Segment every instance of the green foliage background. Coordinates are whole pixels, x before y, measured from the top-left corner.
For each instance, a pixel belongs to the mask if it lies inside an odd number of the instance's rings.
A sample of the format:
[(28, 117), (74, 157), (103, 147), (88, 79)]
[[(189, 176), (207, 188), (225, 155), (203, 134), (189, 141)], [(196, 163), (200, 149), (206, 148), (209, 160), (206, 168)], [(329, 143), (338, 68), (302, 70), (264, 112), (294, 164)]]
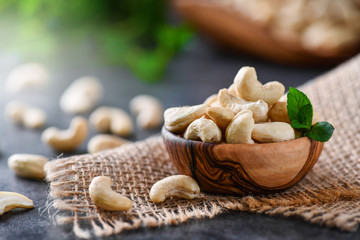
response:
[(93, 46), (104, 60), (112, 64), (125, 64), (141, 79), (151, 82), (161, 79), (167, 64), (189, 39), (192, 35), (190, 28), (183, 24), (174, 25), (168, 22), (168, 1), (164, 0), (45, 0), (5, 0), (0, 2), (1, 28), (8, 23), (3, 19), (10, 19), (13, 26), (11, 32), (0, 32), (2, 39), (10, 41), (23, 52), (28, 53), (33, 51), (48, 53), (55, 49), (57, 45), (69, 40), (69, 35), (73, 40), (94, 43)]

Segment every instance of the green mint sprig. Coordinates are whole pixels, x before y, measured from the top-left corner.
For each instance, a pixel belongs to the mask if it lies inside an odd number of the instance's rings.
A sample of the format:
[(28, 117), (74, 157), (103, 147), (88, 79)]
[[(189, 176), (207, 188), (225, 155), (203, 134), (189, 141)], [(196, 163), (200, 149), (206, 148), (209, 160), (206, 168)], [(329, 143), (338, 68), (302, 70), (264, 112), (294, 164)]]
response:
[(333, 134), (334, 128), (330, 123), (326, 122), (319, 122), (312, 126), (313, 110), (312, 104), (307, 96), (302, 92), (294, 88), (290, 87), (289, 92), (287, 95), (287, 106), (288, 114), (292, 127), (300, 132), (302, 135), (321, 142), (325, 142), (329, 140)]

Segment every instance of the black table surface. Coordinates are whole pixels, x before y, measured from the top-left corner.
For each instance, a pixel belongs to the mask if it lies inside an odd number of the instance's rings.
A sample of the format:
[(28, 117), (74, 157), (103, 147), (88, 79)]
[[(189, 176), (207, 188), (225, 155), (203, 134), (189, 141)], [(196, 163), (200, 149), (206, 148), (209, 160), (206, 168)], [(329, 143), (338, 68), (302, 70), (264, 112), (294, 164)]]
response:
[[(217, 49), (212, 44), (201, 38), (195, 38), (188, 45), (170, 64), (165, 74), (163, 81), (151, 84), (140, 81), (126, 68), (117, 66), (109, 66), (101, 62), (93, 53), (87, 52), (65, 51), (60, 55), (50, 59), (42, 60), (50, 70), (52, 78), (50, 84), (44, 88), (13, 95), (7, 93), (0, 86), (0, 110), (3, 116), (5, 103), (11, 100), (22, 100), (44, 108), (48, 114), (47, 126), (54, 126), (66, 129), (73, 116), (63, 113), (59, 107), (59, 98), (70, 82), (81, 76), (90, 75), (98, 77), (104, 85), (105, 93), (99, 104), (119, 107), (128, 111), (128, 103), (131, 98), (139, 94), (148, 94), (156, 96), (161, 100), (166, 108), (174, 106), (199, 104), (208, 96), (223, 88), (227, 88), (232, 82), (235, 75), (241, 66), (252, 66), (256, 68), (260, 81), (265, 82), (277, 80), (283, 83), (287, 87), (291, 86), (295, 87), (331, 69), (329, 68), (305, 68), (284, 66), (267, 62), (244, 55), (234, 54)], [(76, 238), (69, 226), (55, 225), (53, 215), (49, 215), (46, 206), (47, 196), (49, 189), (48, 185), (45, 181), (31, 180), (18, 177), (7, 167), (7, 160), (10, 155), (17, 153), (31, 153), (44, 155), (55, 160), (59, 155), (41, 142), (40, 137), (42, 131), (25, 129), (13, 124), (5, 118), (0, 117), (0, 190), (17, 192), (25, 195), (34, 201), (35, 208), (28, 210), (14, 210), (0, 216), (0, 239), (14, 240), (23, 239), (71, 239)], [(349, 233), (308, 223), (299, 218), (288, 218), (243, 212), (229, 212), (210, 219), (192, 220), (178, 226), (165, 226), (154, 229), (142, 228), (110, 237), (110, 239), (274, 239), (360, 239), (360, 232)], [(0, 56), (0, 85), (4, 86), (4, 80), (11, 69), (24, 61), (20, 57), (9, 52), (2, 52)], [(159, 129), (150, 131), (137, 129), (131, 140), (140, 140), (159, 132)], [(86, 142), (76, 152), (62, 156), (67, 156), (86, 152)], [(94, 135), (95, 131), (91, 129), (88, 138)]]

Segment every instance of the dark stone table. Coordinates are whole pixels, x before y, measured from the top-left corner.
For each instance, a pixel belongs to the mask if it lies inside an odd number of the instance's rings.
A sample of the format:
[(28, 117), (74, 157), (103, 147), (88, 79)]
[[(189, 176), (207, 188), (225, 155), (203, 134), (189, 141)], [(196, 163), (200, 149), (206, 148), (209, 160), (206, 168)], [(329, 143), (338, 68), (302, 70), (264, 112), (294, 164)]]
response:
[[(128, 110), (128, 101), (136, 95), (144, 93), (157, 96), (167, 107), (183, 105), (192, 105), (200, 103), (208, 96), (231, 84), (235, 75), (240, 67), (246, 65), (255, 67), (261, 81), (266, 82), (275, 80), (283, 82), (287, 86), (297, 86), (329, 70), (325, 68), (304, 68), (280, 66), (242, 55), (233, 55), (215, 48), (204, 39), (196, 38), (187, 47), (169, 66), (163, 81), (153, 84), (144, 83), (135, 78), (125, 67), (108, 66), (98, 61), (93, 54), (88, 52), (64, 51), (62, 55), (55, 58), (42, 60), (49, 68), (52, 74), (52, 81), (46, 88), (27, 92), (16, 95), (9, 95), (0, 87), (0, 111), (3, 113), (5, 103), (10, 100), (23, 100), (42, 107), (47, 110), (48, 116), (47, 126), (56, 126), (60, 128), (66, 128), (72, 116), (65, 114), (60, 110), (58, 102), (61, 93), (75, 78), (85, 75), (93, 75), (102, 80), (106, 93), (98, 105), (108, 105), (120, 107)], [(0, 191), (12, 191), (24, 194), (34, 201), (35, 208), (28, 210), (14, 210), (0, 216), (0, 240), (39, 239), (71, 239), (76, 238), (69, 227), (58, 226), (53, 224), (53, 216), (49, 215), (46, 206), (46, 201), (49, 188), (45, 181), (30, 180), (17, 177), (7, 166), (7, 158), (13, 153), (32, 153), (45, 155), (55, 160), (59, 155), (40, 142), (41, 130), (31, 130), (16, 126), (3, 117), (0, 117)], [(176, 226), (166, 226), (155, 229), (142, 228), (137, 230), (126, 232), (110, 238), (114, 239), (254, 239), (360, 239), (360, 232), (348, 233), (307, 223), (300, 219), (293, 218), (271, 217), (265, 215), (242, 212), (231, 212), (226, 214), (218, 215), (212, 219), (192, 220), (184, 224)], [(1, 52), (0, 57), (0, 83), (3, 87), (5, 78), (10, 69), (23, 61), (18, 56), (7, 52)], [(132, 140), (140, 140), (160, 131), (146, 131), (138, 129)], [(76, 153), (83, 153), (87, 150), (85, 142)], [(89, 138), (96, 133), (92, 129)]]

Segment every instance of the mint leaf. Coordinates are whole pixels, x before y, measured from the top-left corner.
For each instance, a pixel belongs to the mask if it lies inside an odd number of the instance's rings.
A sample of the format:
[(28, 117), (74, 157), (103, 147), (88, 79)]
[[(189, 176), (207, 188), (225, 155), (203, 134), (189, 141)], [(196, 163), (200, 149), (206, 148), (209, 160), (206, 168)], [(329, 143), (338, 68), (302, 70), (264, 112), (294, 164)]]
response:
[(325, 142), (329, 140), (333, 134), (334, 128), (330, 123), (326, 122), (318, 122), (312, 127), (310, 131), (304, 133), (304, 135), (310, 138), (321, 142)]
[[(309, 130), (311, 127), (311, 123), (313, 115), (313, 111), (312, 106), (310, 101), (306, 95), (300, 91), (294, 88), (290, 87), (289, 92), (287, 95), (287, 106), (288, 114), (291, 124), (293, 128), (300, 129)], [(294, 121), (294, 125), (293, 127), (293, 123)]]
[(297, 119), (293, 119), (293, 121), (291, 121), (291, 126), (296, 129), (303, 131), (305, 131), (310, 130), (312, 121), (313, 109), (311, 104), (308, 104), (301, 107), (300, 108), (298, 114)]
[(334, 130), (334, 127), (330, 123), (326, 122), (319, 122), (312, 126), (313, 110), (312, 104), (306, 95), (300, 91), (294, 88), (290, 87), (289, 92), (287, 95), (287, 106), (288, 114), (292, 127), (300, 132), (302, 135), (318, 141), (324, 142), (328, 141), (331, 137)]

